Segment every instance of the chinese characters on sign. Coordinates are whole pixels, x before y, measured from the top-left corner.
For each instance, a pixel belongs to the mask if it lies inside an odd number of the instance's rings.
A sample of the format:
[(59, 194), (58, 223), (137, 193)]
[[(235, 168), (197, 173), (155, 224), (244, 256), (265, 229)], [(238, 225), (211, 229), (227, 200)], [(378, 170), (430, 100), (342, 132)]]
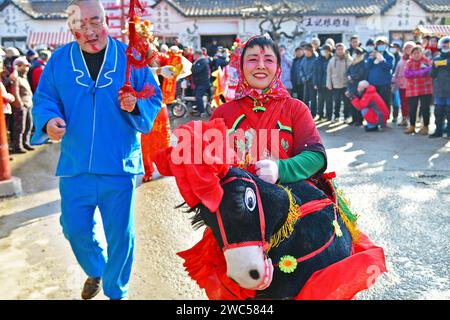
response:
[(408, 26), (411, 12), (411, 0), (399, 0), (398, 4), (399, 4), (400, 7), (399, 12), (397, 15), (398, 21), (398, 27), (404, 26)]
[(155, 28), (156, 33), (161, 33), (165, 31), (167, 32), (170, 28), (169, 23), (169, 9), (167, 5), (163, 6), (160, 6), (155, 9), (153, 20)]
[(303, 24), (303, 28), (308, 31), (332, 31), (353, 29), (355, 25), (355, 17), (351, 16), (334, 17), (318, 16), (312, 16), (308, 17), (304, 17)]

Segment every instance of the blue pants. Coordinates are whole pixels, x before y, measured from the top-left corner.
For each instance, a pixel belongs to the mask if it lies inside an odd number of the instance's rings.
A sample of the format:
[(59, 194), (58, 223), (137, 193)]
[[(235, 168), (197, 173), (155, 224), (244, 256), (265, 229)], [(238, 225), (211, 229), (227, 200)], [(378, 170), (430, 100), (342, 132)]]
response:
[[(134, 192), (136, 184), (136, 176), (121, 176), (85, 174), (72, 177), (60, 177), (61, 209), (62, 213), (60, 220), (64, 235), (69, 241), (77, 260), (86, 274), (91, 277), (101, 277), (103, 282), (103, 290), (105, 295), (112, 299), (120, 299), (126, 297), (132, 267), (134, 248), (134, 220), (133, 216), (134, 204)], [(94, 213), (97, 206), (101, 214), (107, 245), (107, 253), (98, 240), (95, 233), (96, 220)]]

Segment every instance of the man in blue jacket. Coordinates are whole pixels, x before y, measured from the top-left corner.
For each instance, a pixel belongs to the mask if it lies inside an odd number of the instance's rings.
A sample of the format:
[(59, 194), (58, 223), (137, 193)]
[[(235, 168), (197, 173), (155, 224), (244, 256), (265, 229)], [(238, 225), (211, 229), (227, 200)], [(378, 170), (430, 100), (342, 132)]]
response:
[(317, 113), (317, 91), (314, 86), (313, 81), (313, 68), (317, 58), (314, 53), (314, 47), (310, 44), (304, 44), (303, 48), (305, 56), (300, 65), (300, 78), (304, 86), (304, 98), (303, 102), (306, 103), (310, 110), (314, 119)]
[(371, 52), (365, 62), (365, 66), (368, 72), (368, 80), (370, 84), (375, 86), (377, 92), (385, 102), (389, 109), (391, 109), (391, 83), (393, 70), (395, 59), (393, 55), (388, 51), (389, 43), (386, 37), (378, 37), (375, 42), (375, 50)]
[[(154, 88), (155, 94), (148, 99), (137, 101), (133, 95), (117, 93), (125, 82), (126, 56), (126, 45), (109, 37), (103, 6), (96, 0), (73, 0), (68, 10), (69, 16), (68, 25), (76, 40), (57, 50), (46, 65), (35, 94), (33, 116), (36, 130), (31, 144), (44, 144), (48, 139), (61, 141), (61, 153), (56, 174), (60, 178), (61, 212), (60, 220), (64, 235), (69, 241), (77, 260), (88, 277), (82, 292), (82, 299), (91, 299), (99, 292), (102, 280), (105, 295), (113, 299), (122, 299), (127, 296), (134, 251), (134, 224), (133, 216), (136, 175), (143, 173), (140, 139), (140, 133), (148, 133), (161, 106), (161, 93), (149, 68), (133, 69), (131, 75), (131, 83), (138, 92), (147, 84)], [(96, 235), (96, 219), (93, 212), (99, 207), (107, 242), (107, 248), (100, 244)]]

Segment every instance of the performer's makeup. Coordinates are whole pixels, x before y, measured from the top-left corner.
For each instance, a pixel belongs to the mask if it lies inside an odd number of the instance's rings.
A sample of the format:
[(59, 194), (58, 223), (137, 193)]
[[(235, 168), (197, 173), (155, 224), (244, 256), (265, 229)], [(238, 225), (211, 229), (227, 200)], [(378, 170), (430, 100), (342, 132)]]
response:
[(243, 71), (245, 79), (248, 81), (249, 85), (257, 89), (264, 89), (268, 87), (271, 82), (274, 78), (278, 67), (277, 58), (272, 48), (270, 47), (266, 47), (262, 48), (258, 46), (247, 48), (244, 58), (243, 63)]
[(91, 1), (87, 2), (81, 2), (77, 5), (78, 9), (77, 13), (78, 17), (69, 21), (69, 25), (74, 36), (83, 51), (90, 53), (96, 53), (104, 49), (108, 42), (108, 28), (105, 22), (105, 18), (104, 11), (99, 3), (95, 1)]

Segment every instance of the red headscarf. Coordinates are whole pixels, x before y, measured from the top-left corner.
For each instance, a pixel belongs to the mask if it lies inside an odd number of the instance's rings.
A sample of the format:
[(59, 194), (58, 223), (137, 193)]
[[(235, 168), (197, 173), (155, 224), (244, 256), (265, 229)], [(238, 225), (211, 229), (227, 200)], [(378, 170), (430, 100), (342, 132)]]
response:
[[(262, 101), (266, 101), (269, 99), (282, 99), (291, 96), (284, 86), (281, 80), (281, 76), (282, 72), (280, 64), (280, 61), (278, 61), (278, 68), (276, 74), (274, 78), (267, 88), (263, 89), (258, 89), (251, 87), (245, 77), (243, 72), (243, 68), (241, 56), (240, 55), (238, 59), (239, 63), (239, 80), (236, 91), (235, 99), (239, 99), (243, 98), (247, 96), (255, 100)], [(267, 35), (255, 35), (248, 39), (243, 46), (241, 53), (242, 54), (245, 49), (251, 41), (257, 38), (262, 37), (271, 38)]]

